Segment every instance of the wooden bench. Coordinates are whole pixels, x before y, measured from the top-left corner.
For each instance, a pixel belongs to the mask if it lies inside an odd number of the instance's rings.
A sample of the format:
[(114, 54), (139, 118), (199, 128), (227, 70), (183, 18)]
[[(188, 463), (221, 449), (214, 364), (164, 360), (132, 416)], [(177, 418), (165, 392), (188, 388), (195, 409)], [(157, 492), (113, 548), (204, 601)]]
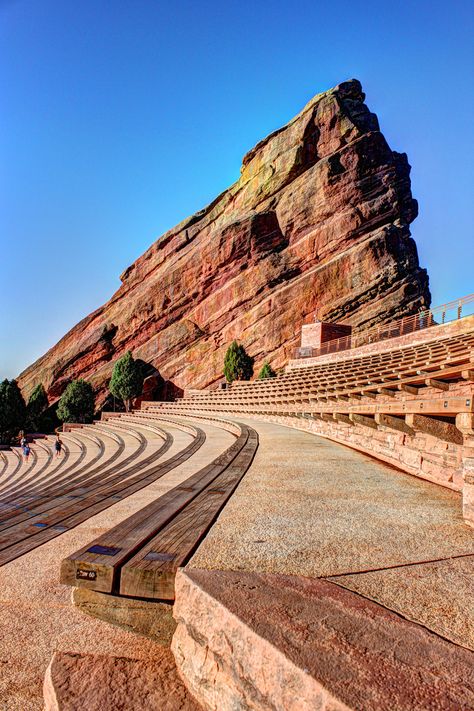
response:
[[(106, 475), (101, 468), (92, 474), (87, 472), (59, 491), (53, 487), (41, 500), (33, 499), (31, 507), (23, 504), (10, 511), (1, 510), (0, 539), (0, 566), (66, 531), (142, 488), (155, 481), (197, 451), (205, 440), (205, 433), (198, 428), (193, 428), (196, 433), (189, 445), (164, 462), (154, 463), (172, 443), (172, 437), (168, 434), (162, 446), (137, 463), (124, 459), (126, 466), (110, 468)], [(181, 428), (180, 423), (173, 423), (173, 427)]]
[[(72, 555), (63, 560), (61, 567), (61, 583), (104, 592), (158, 599), (174, 599), (174, 578), (177, 568), (184, 563), (201, 540), (250, 466), (258, 446), (258, 437), (255, 431), (243, 424), (227, 423), (229, 429), (236, 432), (236, 440), (221, 454), (182, 483)], [(205, 421), (227, 429), (225, 421), (201, 417)]]

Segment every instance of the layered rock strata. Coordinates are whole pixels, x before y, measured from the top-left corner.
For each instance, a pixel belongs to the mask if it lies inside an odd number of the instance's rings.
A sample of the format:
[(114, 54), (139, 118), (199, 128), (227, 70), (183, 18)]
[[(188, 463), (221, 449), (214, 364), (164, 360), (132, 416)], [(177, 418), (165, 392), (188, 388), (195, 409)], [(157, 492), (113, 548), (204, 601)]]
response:
[(408, 227), (417, 214), (417, 203), (411, 196), (408, 157), (391, 150), (380, 130), (377, 117), (367, 109), (360, 83), (353, 79), (313, 98), (294, 119), (256, 145), (243, 159), (240, 178), (208, 206), (167, 232), (121, 275), (121, 287), (106, 304), (84, 319), (18, 378), (26, 396), (39, 381), (43, 382), (53, 402), (71, 379), (79, 377), (90, 379), (102, 401), (115, 359), (128, 349), (159, 371), (164, 380), (179, 388), (208, 386), (220, 378), (225, 350), (232, 339), (240, 338), (258, 365), (267, 357), (275, 368), (286, 364), (298, 342), (302, 322), (316, 311), (321, 319), (351, 324), (355, 329), (389, 321), (413, 313), (430, 303), (427, 273), (419, 265), (416, 247)]

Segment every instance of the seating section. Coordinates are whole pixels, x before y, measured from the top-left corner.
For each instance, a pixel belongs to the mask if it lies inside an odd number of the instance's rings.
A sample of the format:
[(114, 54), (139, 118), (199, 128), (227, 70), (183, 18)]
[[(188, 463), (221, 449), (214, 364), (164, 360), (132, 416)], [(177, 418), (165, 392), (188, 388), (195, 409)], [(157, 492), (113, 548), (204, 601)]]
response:
[(164, 415), (247, 415), (310, 431), (374, 456), (404, 471), (463, 493), (463, 514), (466, 521), (474, 523), (474, 477), (471, 473), (474, 447), (474, 317), (470, 316), (456, 324), (456, 330), (436, 325), (426, 332), (426, 341), (402, 345), (385, 341), (370, 353), (350, 351), (334, 360), (323, 357), (319, 364), (314, 362), (297, 364), (275, 378), (248, 382), (234, 382), (229, 388), (204, 391), (174, 402), (143, 402), (142, 407), (148, 412), (158, 412)]
[[(221, 429), (231, 433), (235, 440), (203, 464), (191, 469), (186, 478), (155, 500), (64, 560), (61, 567), (61, 582), (102, 592), (159, 600), (174, 600), (174, 580), (178, 568), (185, 564), (211, 526), (250, 465), (258, 445), (257, 433), (247, 424), (228, 420), (228, 415), (243, 414), (304, 428), (374, 455), (405, 470), (457, 490), (463, 489), (464, 444), (472, 452), (473, 442), (464, 440), (473, 434), (474, 327), (459, 334), (371, 354), (347, 354), (346, 359), (291, 369), (275, 379), (233, 384), (229, 389), (199, 392), (173, 403), (144, 402), (141, 410), (126, 414), (106, 413), (92, 425), (67, 427), (63, 435), (64, 453), (56, 459), (51, 438), (35, 441), (29, 462), (24, 462), (17, 450), (0, 453), (0, 566), (57, 536), (153, 482), (197, 455), (206, 440), (205, 428), (212, 428), (217, 442)], [(176, 432), (186, 433), (185, 445), (174, 446)]]
[[(162, 495), (64, 561), (61, 570), (61, 582), (104, 592), (166, 600), (174, 599), (174, 580), (177, 569), (187, 560), (205, 535), (249, 467), (258, 446), (258, 436), (252, 428), (220, 418), (195, 418), (191, 421), (144, 411), (127, 414), (104, 413), (101, 420), (89, 425), (66, 425), (62, 435), (63, 451), (59, 457), (55, 454), (53, 436), (32, 442), (30, 459), (26, 462), (17, 448), (0, 452), (0, 566), (51, 540), (175, 470), (190, 460), (174, 487), (172, 482)], [(199, 455), (210, 433), (213, 439), (203, 456)]]
[[(64, 453), (57, 459), (53, 454), (53, 438), (34, 441), (30, 461), (24, 462), (17, 451), (3, 452), (4, 469), (0, 482), (0, 565), (12, 560), (59, 535), (160, 478), (174, 466), (192, 456), (203, 444), (205, 436), (201, 429), (185, 423), (163, 419), (157, 422), (151, 416), (135, 418), (131, 417), (111, 418), (90, 425), (69, 427), (70, 431), (63, 433)], [(186, 443), (171, 458), (163, 459), (172, 446), (179, 431), (186, 433)]]
[[(164, 412), (229, 412), (253, 414), (305, 413), (318, 414), (362, 414), (372, 416), (376, 413), (398, 414), (419, 413), (438, 415), (455, 415), (461, 412), (472, 412), (472, 403), (461, 402), (455, 386), (458, 382), (474, 382), (474, 332), (367, 356), (350, 356), (342, 361), (293, 369), (274, 379), (234, 384), (227, 390), (208, 391), (174, 403), (162, 403), (160, 409)], [(155, 407), (157, 403), (149, 403), (148, 407)]]
[[(235, 435), (235, 441), (210, 462), (159, 498), (63, 561), (61, 568), (61, 582), (98, 591), (152, 599), (174, 600), (174, 580), (178, 567), (183, 565), (205, 535), (249, 467), (258, 446), (257, 433), (250, 427), (219, 419), (210, 421), (215, 427), (226, 430)], [(133, 416), (134, 422), (153, 417), (159, 422), (157, 414), (136, 412)], [(168, 460), (161, 465), (170, 469), (178, 463)]]

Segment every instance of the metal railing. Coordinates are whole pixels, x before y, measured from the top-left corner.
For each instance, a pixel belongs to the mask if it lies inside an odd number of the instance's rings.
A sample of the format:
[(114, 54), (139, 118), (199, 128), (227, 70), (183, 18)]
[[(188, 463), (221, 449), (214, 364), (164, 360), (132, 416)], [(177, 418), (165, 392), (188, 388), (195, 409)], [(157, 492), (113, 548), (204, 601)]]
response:
[(295, 358), (314, 357), (356, 348), (365, 345), (405, 335), (434, 326), (461, 319), (466, 316), (474, 314), (474, 293), (462, 298), (431, 309), (423, 310), (414, 315), (406, 317), (388, 324), (378, 326), (323, 343), (319, 348), (306, 347), (296, 349)]

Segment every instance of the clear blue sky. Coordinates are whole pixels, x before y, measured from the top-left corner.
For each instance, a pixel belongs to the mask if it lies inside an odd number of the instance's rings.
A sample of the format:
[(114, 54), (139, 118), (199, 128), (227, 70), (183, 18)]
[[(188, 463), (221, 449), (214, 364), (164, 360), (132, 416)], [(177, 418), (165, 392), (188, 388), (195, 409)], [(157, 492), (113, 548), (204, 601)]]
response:
[(267, 133), (287, 122), (315, 94), (353, 76), (362, 80), (369, 107), (378, 114), (382, 129), (393, 149), (407, 152), (412, 168), (412, 190), (421, 211), (412, 228), (422, 263), (429, 271), (434, 305), (474, 291), (472, 190), (473, 182), (473, 11), (471, 2), (355, 0), (332, 2), (309, 0), (238, 1), (82, 0), (0, 0), (0, 378), (14, 376), (54, 344), (70, 327), (109, 298), (119, 285), (119, 274), (164, 231), (203, 206), (238, 177), (242, 155)]

